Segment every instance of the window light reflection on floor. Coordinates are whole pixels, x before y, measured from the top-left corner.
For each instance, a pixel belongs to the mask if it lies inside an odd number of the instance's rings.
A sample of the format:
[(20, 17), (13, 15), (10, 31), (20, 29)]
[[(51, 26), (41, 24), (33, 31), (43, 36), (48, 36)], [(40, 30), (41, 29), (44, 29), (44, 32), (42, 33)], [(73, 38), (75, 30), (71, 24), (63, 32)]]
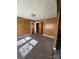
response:
[[(34, 39), (33, 39), (27, 43), (20, 48), (20, 52), (23, 57), (24, 58), (32, 49), (32, 48), (39, 42)], [(29, 43), (30, 43), (30, 44), (29, 45)]]
[(28, 36), (29, 37), (23, 38), (27, 41), (31, 39), (32, 38)]

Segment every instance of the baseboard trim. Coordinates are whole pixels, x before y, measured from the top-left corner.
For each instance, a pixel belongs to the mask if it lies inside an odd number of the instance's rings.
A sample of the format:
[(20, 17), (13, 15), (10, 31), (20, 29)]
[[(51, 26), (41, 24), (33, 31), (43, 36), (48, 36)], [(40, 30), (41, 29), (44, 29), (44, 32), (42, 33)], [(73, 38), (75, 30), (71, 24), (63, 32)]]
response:
[(32, 34), (28, 34), (26, 35), (25, 35), (17, 37), (17, 38), (21, 38)]
[(55, 37), (44, 34), (41, 35), (52, 38), (56, 38)]

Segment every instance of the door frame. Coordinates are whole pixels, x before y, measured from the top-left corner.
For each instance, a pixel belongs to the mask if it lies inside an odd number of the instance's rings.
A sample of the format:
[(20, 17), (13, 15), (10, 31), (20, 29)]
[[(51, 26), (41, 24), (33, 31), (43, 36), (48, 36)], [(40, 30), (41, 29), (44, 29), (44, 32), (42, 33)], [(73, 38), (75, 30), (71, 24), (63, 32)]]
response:
[(36, 29), (37, 25), (36, 24), (41, 22), (34, 22), (34, 33), (38, 33), (35, 31), (37, 31), (37, 27)]
[(35, 31), (37, 31), (36, 24), (41, 22), (30, 22), (30, 29), (31, 35), (32, 33), (32, 25), (31, 24), (34, 23), (34, 33), (38, 33)]

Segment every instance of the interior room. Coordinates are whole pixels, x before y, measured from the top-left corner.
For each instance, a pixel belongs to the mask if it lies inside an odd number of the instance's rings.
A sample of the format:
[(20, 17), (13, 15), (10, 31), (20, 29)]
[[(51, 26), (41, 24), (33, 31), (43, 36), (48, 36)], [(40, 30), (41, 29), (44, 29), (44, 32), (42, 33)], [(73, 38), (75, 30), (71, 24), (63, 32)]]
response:
[(61, 1), (59, 0), (17, 0), (17, 59), (61, 59)]

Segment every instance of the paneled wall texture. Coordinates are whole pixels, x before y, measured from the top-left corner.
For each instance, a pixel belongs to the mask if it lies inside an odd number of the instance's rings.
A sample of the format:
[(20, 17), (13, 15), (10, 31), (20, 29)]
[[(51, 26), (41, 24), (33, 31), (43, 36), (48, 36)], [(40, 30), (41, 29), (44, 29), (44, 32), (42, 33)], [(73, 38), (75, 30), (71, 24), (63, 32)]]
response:
[(54, 37), (56, 36), (57, 28), (57, 19), (55, 18), (51, 18), (46, 20), (43, 22), (43, 34), (44, 34)]
[(25, 19), (20, 17), (17, 17), (17, 36), (21, 36), (26, 35), (30, 33), (30, 20)]

